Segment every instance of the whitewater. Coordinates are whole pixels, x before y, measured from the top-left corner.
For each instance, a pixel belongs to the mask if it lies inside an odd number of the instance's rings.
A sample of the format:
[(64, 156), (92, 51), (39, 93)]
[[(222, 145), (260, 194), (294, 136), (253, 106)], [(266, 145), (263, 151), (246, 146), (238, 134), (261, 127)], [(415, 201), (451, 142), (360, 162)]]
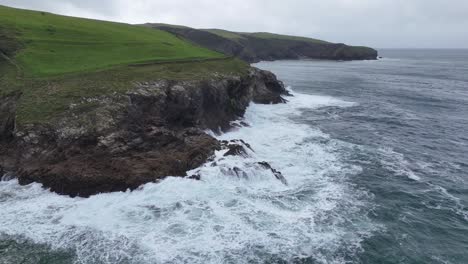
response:
[[(271, 105), (250, 104), (242, 121), (248, 125), (217, 136), (220, 140), (242, 139), (251, 146), (247, 156), (222, 156), (226, 150), (218, 151), (213, 160), (189, 173), (202, 175), (200, 181), (183, 178), (170, 177), (158, 183), (149, 183), (132, 192), (111, 193), (96, 195), (86, 199), (61, 196), (42, 188), (40, 184), (20, 186), (15, 179), (0, 181), (0, 239), (4, 248), (21, 248), (13, 253), (6, 252), (2, 261), (10, 261), (35, 248), (41, 249), (34, 254), (49, 255), (50, 263), (274, 263), (288, 262), (344, 263), (362, 251), (361, 242), (381, 227), (367, 217), (373, 206), (373, 195), (355, 185), (348, 179), (362, 170), (360, 166), (351, 165), (343, 161), (357, 146), (333, 138), (312, 125), (302, 122), (301, 115), (304, 111), (326, 107), (349, 108), (357, 104), (332, 97), (293, 92), (287, 104)], [(285, 176), (287, 184), (278, 180), (272, 174), (256, 165), (264, 160)], [(239, 177), (228, 172), (234, 167), (242, 169), (244, 175)]]

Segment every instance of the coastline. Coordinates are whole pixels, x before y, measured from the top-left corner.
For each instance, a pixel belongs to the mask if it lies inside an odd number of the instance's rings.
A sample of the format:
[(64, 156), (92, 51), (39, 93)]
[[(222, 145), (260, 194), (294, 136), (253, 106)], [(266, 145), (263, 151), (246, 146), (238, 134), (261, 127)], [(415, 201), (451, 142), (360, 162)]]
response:
[[(21, 186), (14, 180), (0, 183), (1, 192), (10, 194), (0, 202), (11, 203), (0, 218), (5, 225), (0, 231), (16, 242), (18, 235), (23, 235), (33, 249), (50, 248), (44, 255), (49, 256), (70, 254), (70, 262), (92, 263), (98, 261), (109, 264), (122, 262), (137, 263), (219, 263), (219, 259), (235, 259), (242, 263), (250, 261), (262, 261), (266, 257), (273, 260), (292, 261), (309, 245), (320, 248), (320, 252), (334, 252), (339, 249), (356, 246), (367, 233), (367, 227), (346, 231), (347, 242), (342, 241), (343, 221), (352, 217), (359, 221), (367, 221), (365, 215), (354, 216), (353, 213), (363, 205), (356, 201), (362, 193), (348, 185), (345, 178), (336, 179), (334, 175), (346, 175), (355, 171), (338, 161), (336, 145), (327, 136), (315, 128), (297, 122), (303, 108), (316, 108), (325, 106), (350, 107), (351, 103), (327, 97), (293, 93), (288, 104), (251, 104), (242, 119), (234, 123), (243, 124), (214, 137), (221, 142), (236, 142), (245, 147), (244, 155), (227, 155), (228, 149), (216, 150), (214, 159), (189, 172), (189, 176), (201, 175), (200, 181), (177, 177), (168, 177), (157, 183), (148, 183), (133, 191), (104, 193), (86, 198), (59, 195), (44, 189), (37, 183)], [(274, 168), (283, 173), (287, 184), (277, 178), (273, 171), (266, 169), (258, 164), (266, 161)], [(310, 228), (310, 219), (315, 219), (316, 223), (329, 227), (324, 229)], [(13, 212), (19, 210), (25, 215), (16, 221)], [(259, 255), (252, 245), (265, 250)], [(335, 219), (331, 224), (327, 219)]]
[(126, 95), (111, 95), (82, 99), (82, 105), (93, 103), (95, 108), (89, 112), (74, 112), (74, 109), (81, 109), (81, 105), (75, 105), (56, 122), (45, 125), (31, 125), (20, 127), (14, 126), (16, 113), (15, 95), (3, 97), (0, 104), (7, 114), (2, 117), (2, 148), (7, 150), (0, 155), (0, 168), (5, 173), (13, 174), (18, 177), (20, 184), (38, 182), (60, 194), (85, 197), (104, 192), (132, 190), (147, 182), (159, 181), (167, 176), (186, 176), (186, 172), (203, 164), (213, 156), (215, 150), (223, 148), (231, 149), (235, 155), (243, 147), (235, 143), (218, 141), (204, 132), (205, 129), (225, 131), (231, 127), (230, 122), (242, 117), (250, 102), (265, 104), (287, 102), (281, 97), (288, 94), (282, 83), (270, 72), (250, 68), (248, 75), (234, 75), (215, 79), (199, 81), (162, 81), (140, 83)]

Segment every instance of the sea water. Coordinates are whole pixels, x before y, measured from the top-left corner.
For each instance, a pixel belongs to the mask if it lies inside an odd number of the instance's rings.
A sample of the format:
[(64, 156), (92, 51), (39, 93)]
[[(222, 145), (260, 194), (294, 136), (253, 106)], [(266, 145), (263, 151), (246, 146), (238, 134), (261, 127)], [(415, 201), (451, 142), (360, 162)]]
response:
[[(247, 157), (233, 156), (223, 157), (224, 151), (217, 152), (214, 160), (190, 172), (201, 174), (201, 181), (170, 177), (157, 184), (149, 183), (132, 192), (102, 194), (86, 199), (55, 195), (37, 184), (21, 186), (14, 180), (0, 182), (0, 263), (289, 263), (468, 263), (468, 91), (468, 52), (460, 50), (382, 50), (382, 60), (346, 62), (316, 61), (289, 61), (263, 62), (253, 66), (273, 71), (289, 88), (293, 95), (287, 104), (271, 105), (250, 104), (243, 122), (249, 125), (215, 137), (223, 140), (242, 139), (251, 146)], [(256, 164), (267, 161), (286, 178), (286, 185)], [(229, 170), (235, 167), (243, 171), (243, 177), (234, 176)]]

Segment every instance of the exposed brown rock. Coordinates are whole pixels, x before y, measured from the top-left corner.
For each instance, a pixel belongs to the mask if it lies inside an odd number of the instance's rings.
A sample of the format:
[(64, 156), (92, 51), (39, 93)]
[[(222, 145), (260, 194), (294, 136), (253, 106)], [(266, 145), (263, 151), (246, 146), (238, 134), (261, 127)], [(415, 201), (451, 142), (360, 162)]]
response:
[(39, 182), (56, 193), (85, 197), (102, 192), (123, 191), (127, 189), (134, 189), (144, 183), (157, 181), (168, 176), (186, 176), (186, 171), (196, 168), (208, 160), (221, 145), (217, 140), (204, 132), (205, 129), (226, 130), (230, 128), (230, 122), (242, 116), (251, 101), (262, 103), (276, 103), (285, 102), (280, 95), (287, 94), (282, 83), (271, 73), (252, 68), (247, 76), (234, 76), (202, 81), (171, 81), (163, 80), (151, 83), (140, 83), (130, 92), (124, 95), (112, 95), (96, 98), (83, 98), (83, 103), (91, 101), (97, 105), (93, 110), (85, 113), (77, 113), (74, 106), (60, 119), (46, 125), (33, 124), (14, 129), (11, 125), (11, 117), (14, 117), (15, 105), (10, 98), (1, 98), (0, 106), (4, 112), (10, 114), (2, 116), (2, 139), (0, 157), (0, 169), (16, 173), (21, 184)]

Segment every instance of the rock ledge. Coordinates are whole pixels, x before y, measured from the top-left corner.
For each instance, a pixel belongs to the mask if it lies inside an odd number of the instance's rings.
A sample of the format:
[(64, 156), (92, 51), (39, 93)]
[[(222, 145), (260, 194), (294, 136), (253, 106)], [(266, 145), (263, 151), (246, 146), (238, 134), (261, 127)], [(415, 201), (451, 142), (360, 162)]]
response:
[[(14, 173), (22, 185), (37, 182), (60, 194), (85, 197), (104, 192), (122, 191), (136, 188), (145, 183), (157, 181), (168, 176), (186, 176), (186, 172), (203, 164), (221, 147), (221, 143), (203, 131), (209, 129), (216, 131), (227, 131), (230, 127), (230, 122), (243, 116), (250, 102), (267, 104), (286, 102), (281, 96), (287, 94), (283, 84), (270, 72), (252, 68), (246, 76), (232, 76), (202, 81), (176, 81), (164, 80), (148, 83), (138, 83), (128, 94), (116, 94), (95, 98), (83, 98), (80, 104), (72, 105), (62, 118), (48, 124), (30, 124), (19, 128), (14, 125), (16, 106), (20, 94), (14, 94), (0, 98), (0, 150), (0, 173)], [(87, 105), (93, 105), (92, 109), (85, 112), (79, 112)]]

